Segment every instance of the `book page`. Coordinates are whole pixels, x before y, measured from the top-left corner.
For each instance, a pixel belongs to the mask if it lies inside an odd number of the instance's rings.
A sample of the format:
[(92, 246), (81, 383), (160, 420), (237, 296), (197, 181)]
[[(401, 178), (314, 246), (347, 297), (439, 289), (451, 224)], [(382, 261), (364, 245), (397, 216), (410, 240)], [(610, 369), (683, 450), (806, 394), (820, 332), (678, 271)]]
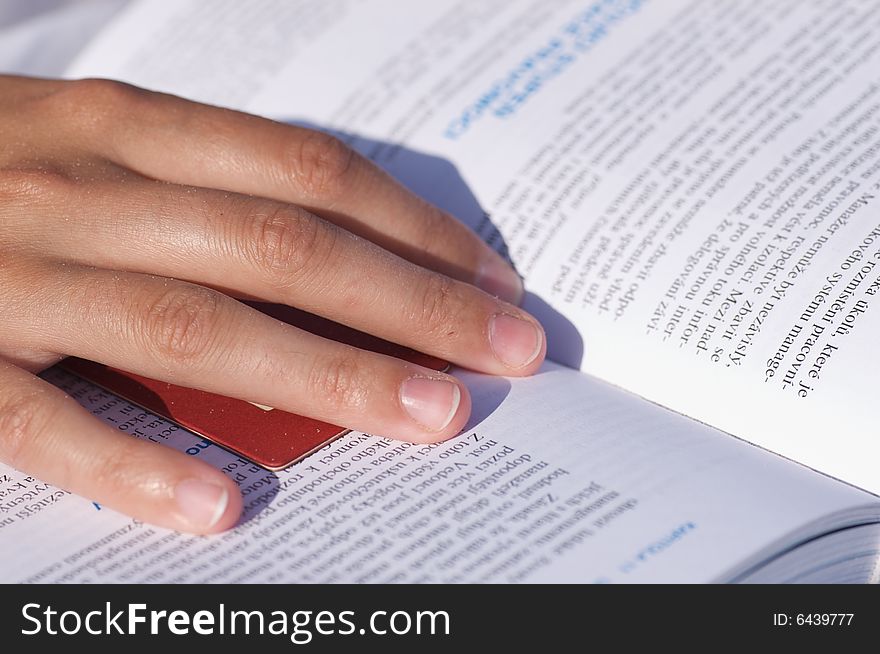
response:
[(353, 432), (285, 471), (270, 473), (56, 368), (45, 376), (122, 433), (175, 447), (223, 470), (240, 485), (246, 510), (239, 525), (224, 535), (193, 537), (145, 525), (0, 465), (0, 580), (34, 582), (553, 582), (708, 581), (732, 578), (821, 533), (880, 521), (880, 502), (868, 494), (794, 464), (568, 368), (548, 363), (535, 378), (509, 380), (461, 372), (472, 393), (475, 407), (472, 422), (461, 436), (439, 445), (419, 446)]
[(124, 6), (126, 0), (92, 0), (71, 2), (66, 0), (44, 0), (35, 2), (0, 2), (0, 70), (5, 74), (44, 76), (58, 76), (69, 64), (72, 58), (86, 46), (92, 36)]
[(257, 12), (230, 2), (136, 6), (70, 69), (72, 75), (99, 74), (339, 132), (422, 194), (458, 215), (516, 263), (532, 293), (526, 303), (548, 326), (551, 357), (871, 491), (880, 492), (876, 414), (869, 405), (880, 352), (872, 343), (880, 323), (873, 299), (880, 287), (880, 64), (880, 5), (855, 1), (545, 1), (401, 3), (338, 0), (323, 3), (265, 2)]

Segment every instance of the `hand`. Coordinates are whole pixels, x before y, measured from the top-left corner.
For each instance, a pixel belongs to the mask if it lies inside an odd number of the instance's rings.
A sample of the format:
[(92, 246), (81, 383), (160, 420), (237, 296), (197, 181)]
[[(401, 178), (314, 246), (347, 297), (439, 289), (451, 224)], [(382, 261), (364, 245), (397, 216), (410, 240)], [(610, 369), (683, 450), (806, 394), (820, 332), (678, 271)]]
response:
[(177, 452), (116, 433), (34, 373), (71, 354), (155, 378), (268, 405), (372, 433), (421, 442), (445, 440), (462, 430), (471, 409), (467, 389), (454, 377), (323, 339), (269, 318), (234, 298), (250, 298), (291, 305), (467, 367), (491, 374), (524, 375), (534, 372), (545, 356), (545, 336), (537, 321), (515, 306), (523, 290), (515, 272), (463, 225), (404, 189), (376, 167), (327, 135), (108, 81), (55, 81), (0, 76), (0, 461), (147, 522), (197, 534), (220, 531), (234, 525), (243, 506), (236, 485), (218, 470)]

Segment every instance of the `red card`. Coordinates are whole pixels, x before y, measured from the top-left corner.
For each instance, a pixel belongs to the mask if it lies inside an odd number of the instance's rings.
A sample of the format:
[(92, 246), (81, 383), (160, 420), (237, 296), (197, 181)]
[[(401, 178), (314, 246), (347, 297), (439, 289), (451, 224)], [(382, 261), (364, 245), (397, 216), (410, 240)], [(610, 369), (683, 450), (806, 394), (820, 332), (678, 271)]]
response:
[[(162, 416), (203, 437), (271, 470), (280, 470), (302, 459), (331, 441), (347, 433), (348, 429), (280, 410), (257, 406), (248, 402), (154, 380), (97, 363), (76, 358), (67, 358), (60, 366), (152, 412)], [(257, 303), (247, 303), (275, 318), (325, 337), (361, 348), (396, 357), (436, 370), (446, 370), (449, 363), (286, 306)]]

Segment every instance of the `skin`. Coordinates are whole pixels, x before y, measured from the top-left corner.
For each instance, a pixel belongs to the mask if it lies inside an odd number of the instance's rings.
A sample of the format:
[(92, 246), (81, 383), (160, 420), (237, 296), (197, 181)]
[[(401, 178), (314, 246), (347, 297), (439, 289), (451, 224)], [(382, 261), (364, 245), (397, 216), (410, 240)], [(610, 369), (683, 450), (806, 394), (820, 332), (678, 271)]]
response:
[(328, 135), (105, 80), (62, 81), (0, 76), (0, 395), (0, 461), (148, 523), (194, 533), (215, 533), (235, 525), (243, 505), (236, 485), (218, 470), (168, 448), (124, 436), (91, 416), (64, 393), (34, 375), (67, 355), (84, 357), (161, 380), (248, 400), (377, 434), (423, 443), (451, 438), (463, 428), (471, 411), (468, 390), (455, 377), (323, 339), (269, 318), (237, 300), (258, 299), (291, 305), (484, 373), (517, 376), (534, 373), (545, 357), (545, 335), (538, 321), (517, 307), (523, 289), (515, 272), (461, 223), (407, 191), (374, 165)]

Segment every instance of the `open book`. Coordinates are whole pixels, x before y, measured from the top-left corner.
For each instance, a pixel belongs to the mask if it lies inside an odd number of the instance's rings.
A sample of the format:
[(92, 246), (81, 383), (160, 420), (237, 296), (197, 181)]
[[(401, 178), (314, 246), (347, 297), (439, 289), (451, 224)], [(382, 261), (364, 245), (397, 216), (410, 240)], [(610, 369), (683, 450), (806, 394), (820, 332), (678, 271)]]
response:
[(354, 432), (284, 472), (270, 473), (56, 368), (45, 375), (102, 418), (131, 434), (182, 449), (221, 468), (240, 484), (247, 508), (240, 526), (221, 536), (191, 537), (143, 525), (8, 468), (0, 468), (0, 579), (7, 581), (501, 581), (877, 581), (880, 537), (880, 430), (872, 388), (878, 383), (880, 259), (880, 5), (865, 2), (567, 0), (404, 3), (382, 0), (268, 1), (260, 4), (192, 1), (134, 4), (119, 15), (69, 69), (69, 76), (104, 76), (336, 132), (423, 196), (462, 218), (517, 265), (529, 291), (525, 306), (547, 326), (550, 360), (535, 378), (508, 380), (457, 371), (473, 391), (474, 416), (462, 436), (435, 446), (416, 446)]

